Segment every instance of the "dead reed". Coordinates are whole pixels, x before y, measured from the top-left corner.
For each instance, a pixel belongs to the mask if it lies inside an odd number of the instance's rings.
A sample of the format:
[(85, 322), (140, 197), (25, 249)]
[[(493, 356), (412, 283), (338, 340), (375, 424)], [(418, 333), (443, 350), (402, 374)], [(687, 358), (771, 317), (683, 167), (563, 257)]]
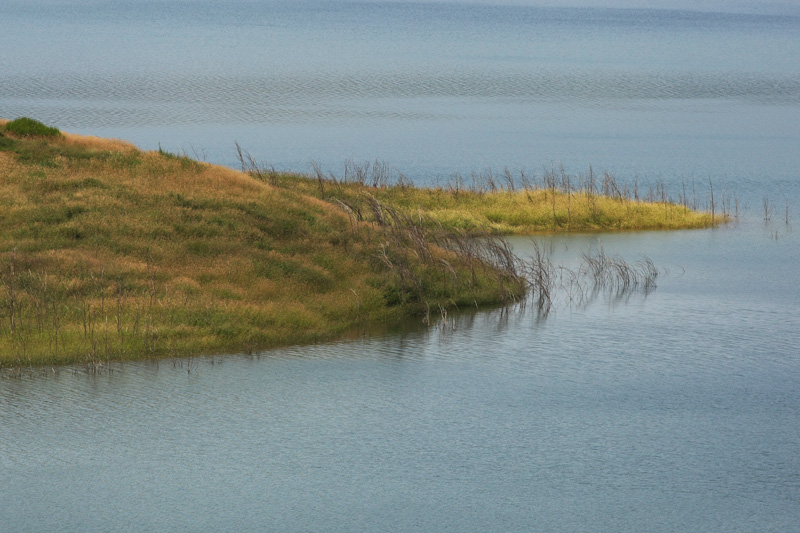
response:
[(617, 291), (628, 291), (632, 289), (642, 288), (646, 291), (656, 288), (656, 280), (659, 275), (659, 271), (648, 257), (644, 257), (638, 262), (631, 264), (618, 257), (608, 257), (602, 249), (592, 252), (586, 252), (582, 253), (583, 264), (580, 271), (586, 273), (592, 281), (595, 287)]

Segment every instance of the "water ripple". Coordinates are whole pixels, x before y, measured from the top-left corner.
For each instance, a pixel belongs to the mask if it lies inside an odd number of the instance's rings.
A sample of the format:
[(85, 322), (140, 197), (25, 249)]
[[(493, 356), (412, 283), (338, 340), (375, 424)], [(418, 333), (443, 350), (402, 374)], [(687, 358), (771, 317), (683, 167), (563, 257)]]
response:
[(125, 74), (115, 75), (87, 75), (76, 73), (42, 76), (4, 76), (0, 81), (0, 100), (12, 109), (48, 108), (58, 111), (65, 121), (89, 126), (212, 123), (306, 122), (317, 120), (429, 120), (458, 117), (458, 109), (443, 110), (437, 103), (444, 99), (496, 102), (521, 106), (537, 102), (567, 102), (590, 108), (636, 102), (661, 102), (673, 100), (737, 100), (770, 105), (795, 105), (800, 103), (800, 75), (756, 76), (745, 73), (691, 73), (571, 72), (448, 71), (438, 72), (420, 70), (407, 72), (328, 72), (263, 76), (182, 75), (150, 76)]

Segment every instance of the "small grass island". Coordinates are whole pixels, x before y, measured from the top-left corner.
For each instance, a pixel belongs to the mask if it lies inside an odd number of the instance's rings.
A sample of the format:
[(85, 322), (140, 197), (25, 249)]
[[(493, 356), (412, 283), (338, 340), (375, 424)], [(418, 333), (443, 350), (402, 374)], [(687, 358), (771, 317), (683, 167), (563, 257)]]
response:
[(609, 177), (574, 185), (564, 173), (554, 173), (537, 186), (521, 185), (483, 174), (480, 186), (464, 187), (460, 177), (446, 187), (416, 188), (403, 179), (388, 184), (384, 168), (350, 165), (345, 177), (283, 173), (263, 168), (241, 150), (243, 171), (209, 164), (162, 151), (142, 151), (125, 142), (65, 133), (27, 118), (0, 123), (0, 369), (70, 364), (97, 365), (107, 361), (260, 350), (290, 344), (312, 343), (343, 337), (361, 328), (441, 309), (502, 304), (523, 297), (528, 283), (505, 242), (494, 235), (566, 231), (692, 228), (709, 227), (725, 220), (666, 199), (645, 202), (621, 190)]

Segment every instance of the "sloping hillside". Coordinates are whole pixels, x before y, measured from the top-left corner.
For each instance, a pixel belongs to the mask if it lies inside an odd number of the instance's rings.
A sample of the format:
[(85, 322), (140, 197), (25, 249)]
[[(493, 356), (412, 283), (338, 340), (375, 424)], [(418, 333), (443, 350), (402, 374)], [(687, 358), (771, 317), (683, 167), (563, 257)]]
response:
[[(278, 187), (241, 172), (161, 152), (143, 152), (123, 142), (40, 130), (36, 125), (0, 122), (0, 367), (84, 362), (92, 364), (105, 360), (251, 350), (293, 343), (308, 343), (336, 337), (366, 325), (453, 305), (468, 306), (497, 303), (520, 296), (524, 289), (501, 245), (479, 246), (470, 238), (427, 228), (400, 214), (378, 221), (356, 220), (341, 203), (315, 198), (296, 188)], [(445, 251), (438, 243), (461, 252)]]

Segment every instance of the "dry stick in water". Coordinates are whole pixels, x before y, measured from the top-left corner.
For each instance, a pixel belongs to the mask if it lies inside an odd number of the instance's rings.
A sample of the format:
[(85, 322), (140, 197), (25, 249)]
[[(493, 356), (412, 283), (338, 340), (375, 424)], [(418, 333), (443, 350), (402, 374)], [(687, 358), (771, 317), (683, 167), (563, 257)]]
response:
[(714, 198), (713, 183), (711, 179), (709, 179), (710, 190), (711, 212), (712, 220), (712, 224), (714, 223), (715, 219), (715, 203)]

